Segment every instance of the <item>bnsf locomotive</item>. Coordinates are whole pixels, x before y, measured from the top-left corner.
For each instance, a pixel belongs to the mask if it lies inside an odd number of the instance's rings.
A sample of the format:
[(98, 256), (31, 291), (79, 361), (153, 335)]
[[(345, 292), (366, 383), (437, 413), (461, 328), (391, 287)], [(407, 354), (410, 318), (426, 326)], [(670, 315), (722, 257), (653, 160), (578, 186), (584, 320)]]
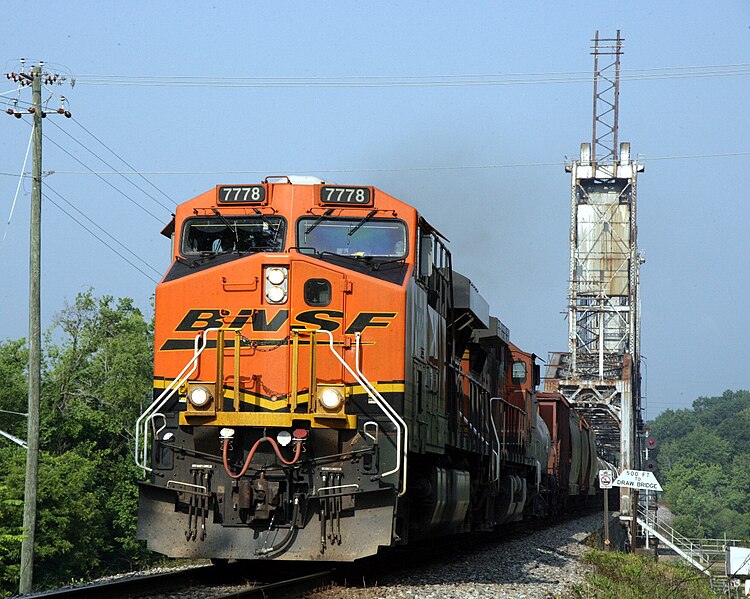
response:
[(307, 178), (279, 177), (254, 185), (219, 186), (182, 204), (163, 233), (172, 239), (172, 265), (156, 289), (154, 401), (136, 423), (136, 463), (148, 474), (140, 484), (138, 536), (153, 550), (174, 557), (205, 557), (215, 559), (354, 560), (418, 538), (497, 528), (507, 522), (554, 514), (593, 495), (598, 466), (593, 432), (561, 395), (535, 393), (540, 373), (534, 357), (510, 343), (508, 329), (493, 315), (473, 284), (454, 270), (444, 238), (414, 208), (373, 187), (338, 186)]

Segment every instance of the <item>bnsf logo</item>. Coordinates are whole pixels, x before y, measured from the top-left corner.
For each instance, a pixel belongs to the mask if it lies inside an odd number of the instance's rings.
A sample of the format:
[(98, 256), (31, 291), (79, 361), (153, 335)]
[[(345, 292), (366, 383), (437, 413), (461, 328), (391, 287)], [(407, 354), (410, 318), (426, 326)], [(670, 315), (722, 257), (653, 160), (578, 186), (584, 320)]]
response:
[[(175, 330), (179, 332), (196, 332), (211, 328), (243, 329), (249, 322), (254, 332), (275, 332), (280, 330), (289, 319), (289, 310), (282, 309), (269, 316), (268, 312), (264, 309), (251, 310), (243, 309), (233, 316), (227, 310), (211, 309), (190, 309)], [(342, 327), (344, 323), (344, 312), (337, 310), (308, 310), (296, 314), (293, 319), (302, 325), (291, 324), (292, 328), (308, 325), (332, 332)], [(372, 327), (388, 327), (397, 314), (392, 312), (360, 312), (346, 328), (345, 334), (353, 334)]]

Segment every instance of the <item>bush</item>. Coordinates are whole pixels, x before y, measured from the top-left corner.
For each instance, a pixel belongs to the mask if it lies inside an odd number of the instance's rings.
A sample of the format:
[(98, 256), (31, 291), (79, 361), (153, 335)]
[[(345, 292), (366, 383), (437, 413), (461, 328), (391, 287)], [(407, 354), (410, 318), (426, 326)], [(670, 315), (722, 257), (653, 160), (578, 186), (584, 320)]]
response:
[(574, 595), (581, 599), (595, 598), (600, 599), (705, 599), (718, 597), (711, 591), (708, 578), (686, 567), (663, 563), (657, 563), (645, 557), (631, 554), (590, 550), (584, 557), (584, 563), (593, 566), (593, 572), (588, 574), (584, 583), (575, 587)]

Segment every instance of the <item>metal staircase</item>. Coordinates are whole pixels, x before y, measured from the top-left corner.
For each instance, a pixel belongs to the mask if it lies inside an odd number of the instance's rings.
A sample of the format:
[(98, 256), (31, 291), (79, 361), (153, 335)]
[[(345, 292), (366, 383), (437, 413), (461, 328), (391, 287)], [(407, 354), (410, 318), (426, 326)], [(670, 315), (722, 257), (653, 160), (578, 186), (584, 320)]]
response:
[(639, 506), (637, 522), (640, 527), (658, 539), (688, 562), (692, 566), (704, 574), (711, 576), (708, 566), (718, 561), (718, 555), (715, 549), (719, 544), (712, 544), (706, 545), (703, 541), (699, 542), (683, 536), (672, 527), (664, 522), (657, 520), (652, 512), (643, 507)]

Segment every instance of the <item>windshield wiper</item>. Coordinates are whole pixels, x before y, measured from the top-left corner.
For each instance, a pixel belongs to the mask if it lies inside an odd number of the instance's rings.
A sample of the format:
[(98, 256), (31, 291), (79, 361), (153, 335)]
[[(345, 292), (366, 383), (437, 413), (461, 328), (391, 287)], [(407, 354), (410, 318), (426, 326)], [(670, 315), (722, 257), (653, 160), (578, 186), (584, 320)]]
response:
[(372, 269), (374, 269), (374, 265), (372, 263), (373, 257), (368, 255), (346, 254), (339, 254), (334, 252), (328, 251), (316, 251), (316, 257), (330, 256), (344, 259), (358, 263), (364, 263)]
[(323, 221), (325, 217), (329, 216), (333, 212), (333, 208), (327, 210), (317, 218), (317, 220), (313, 223), (306, 229), (304, 234), (307, 235), (319, 225)]
[(212, 208), (215, 215), (219, 217), (222, 222), (231, 230), (234, 232), (235, 240), (235, 248), (239, 249), (239, 238), (238, 233), (237, 226), (236, 222), (233, 224), (228, 221), (216, 208)]
[(401, 263), (405, 265), (406, 261), (406, 257), (399, 258), (377, 262), (373, 265), (373, 270), (379, 271), (381, 267), (388, 264)]
[[(260, 217), (263, 223), (269, 228), (273, 230), (273, 227), (271, 223), (263, 213), (257, 208), (253, 208), (254, 212)], [(274, 234), (272, 240), (275, 244), (279, 229), (278, 226), (274, 231)]]
[(379, 211), (377, 210), (372, 210), (355, 226), (347, 233), (347, 236), (351, 236), (369, 220)]

